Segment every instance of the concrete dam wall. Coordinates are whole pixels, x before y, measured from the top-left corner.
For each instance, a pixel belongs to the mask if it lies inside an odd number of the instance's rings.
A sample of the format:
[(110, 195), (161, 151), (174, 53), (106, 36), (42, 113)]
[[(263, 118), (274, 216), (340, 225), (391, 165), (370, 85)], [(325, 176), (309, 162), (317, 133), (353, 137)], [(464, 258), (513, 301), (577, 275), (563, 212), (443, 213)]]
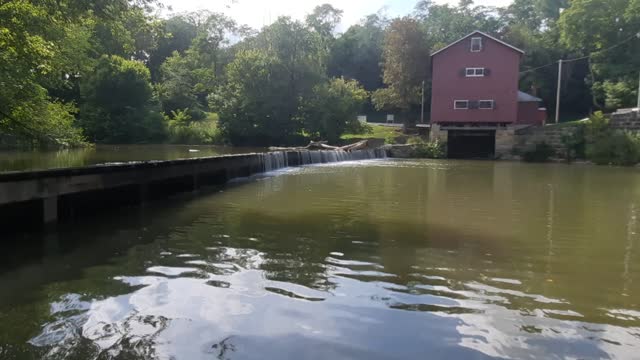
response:
[(22, 228), (37, 224), (53, 224), (63, 220), (69, 220), (85, 214), (106, 208), (139, 204), (149, 200), (157, 199), (181, 192), (193, 191), (202, 186), (223, 184), (232, 179), (268, 172), (283, 168), (334, 162), (380, 158), (386, 157), (386, 153), (382, 148), (349, 152), (339, 151), (285, 151), (211, 157), (166, 161), (137, 162), (133, 163), (100, 165), (88, 167), (0, 173), (0, 222), (2, 226)]

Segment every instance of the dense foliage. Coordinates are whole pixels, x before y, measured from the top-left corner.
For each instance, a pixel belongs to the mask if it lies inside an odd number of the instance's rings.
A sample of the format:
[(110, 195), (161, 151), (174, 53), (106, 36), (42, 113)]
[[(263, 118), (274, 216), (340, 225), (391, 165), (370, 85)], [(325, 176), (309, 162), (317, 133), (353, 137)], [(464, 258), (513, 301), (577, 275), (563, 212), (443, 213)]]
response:
[(397, 110), (401, 112), (405, 123), (415, 122), (415, 118), (408, 114), (412, 106), (421, 103), (420, 95), (423, 82), (427, 80), (429, 69), (430, 50), (428, 44), (428, 39), (421, 30), (419, 22), (411, 18), (395, 19), (387, 28), (384, 40), (383, 51), (384, 66), (383, 71), (383, 82), (387, 87), (375, 91), (372, 98), (377, 109)]
[(534, 145), (531, 149), (524, 151), (522, 155), (522, 159), (527, 162), (544, 162), (549, 161), (555, 154), (556, 156), (554, 149), (550, 145), (545, 142), (539, 142)]
[(633, 134), (629, 132), (612, 129), (609, 125), (608, 119), (600, 112), (596, 112), (590, 118), (586, 126), (586, 158), (597, 164), (606, 165), (634, 165), (640, 162), (640, 138), (637, 134)]
[(161, 141), (164, 131), (163, 117), (159, 112), (151, 84), (149, 71), (141, 62), (124, 59), (115, 55), (109, 56), (105, 55), (99, 59), (93, 71), (85, 76), (80, 83), (80, 107), (79, 122), (89, 139), (96, 142), (111, 143), (130, 143), (150, 141)]
[[(0, 146), (77, 146), (87, 142), (173, 142), (206, 143), (223, 141), (246, 144), (291, 144), (309, 137), (336, 140), (342, 133), (360, 130), (354, 116), (362, 111), (374, 119), (375, 109), (396, 113), (407, 123), (417, 120), (423, 81), (427, 100), (430, 94), (429, 54), (478, 28), (525, 50), (520, 88), (544, 99), (547, 108), (554, 108), (558, 59), (564, 59), (561, 116), (566, 118), (635, 105), (640, 64), (640, 0), (517, 0), (503, 8), (474, 5), (472, 1), (464, 0), (454, 6), (428, 0), (418, 1), (412, 14), (394, 20), (374, 13), (340, 34), (336, 33), (343, 11), (327, 4), (316, 7), (302, 22), (284, 17), (258, 31), (244, 27), (222, 14), (203, 11), (161, 18), (156, 10), (161, 4), (156, 0), (79, 1), (75, 0), (37, 1), (22, 0), (0, 1)], [(625, 133), (586, 144), (592, 157), (613, 146), (615, 153), (630, 153), (622, 163), (634, 159), (630, 149), (636, 138)]]
[(412, 157), (420, 158), (437, 159), (445, 158), (447, 154), (447, 143), (437, 139), (430, 141), (426, 141), (420, 138), (413, 138), (408, 142), (413, 148), (413, 152)]

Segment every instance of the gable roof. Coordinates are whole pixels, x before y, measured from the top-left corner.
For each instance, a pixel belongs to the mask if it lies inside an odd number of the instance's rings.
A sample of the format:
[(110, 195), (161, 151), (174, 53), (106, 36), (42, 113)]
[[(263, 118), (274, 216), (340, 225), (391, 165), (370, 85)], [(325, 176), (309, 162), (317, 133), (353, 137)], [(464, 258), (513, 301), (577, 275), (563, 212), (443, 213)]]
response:
[(542, 99), (521, 91), (518, 91), (518, 102), (542, 102)]
[(441, 49), (431, 54), (431, 56), (433, 56), (444, 51), (445, 50), (462, 41), (474, 35), (479, 34), (497, 42), (513, 50), (522, 54), (524, 54), (524, 51), (509, 44), (496, 38), (489, 35), (483, 32), (477, 30), (473, 32), (452, 43)]

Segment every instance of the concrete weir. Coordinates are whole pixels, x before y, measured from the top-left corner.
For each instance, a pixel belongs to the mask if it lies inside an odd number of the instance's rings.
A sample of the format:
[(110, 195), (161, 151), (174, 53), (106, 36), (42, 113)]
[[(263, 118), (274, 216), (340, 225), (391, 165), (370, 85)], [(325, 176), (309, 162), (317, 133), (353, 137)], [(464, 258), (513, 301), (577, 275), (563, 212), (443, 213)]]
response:
[(164, 161), (138, 162), (133, 163), (98, 165), (89, 167), (0, 173), (0, 225), (12, 227), (23, 227), (36, 224), (52, 224), (103, 208), (137, 204), (152, 199), (161, 198), (175, 193), (195, 190), (202, 186), (223, 184), (232, 179), (289, 167), (344, 161), (369, 159), (387, 157), (384, 149), (372, 149), (349, 152), (339, 151), (286, 151), (210, 157)]

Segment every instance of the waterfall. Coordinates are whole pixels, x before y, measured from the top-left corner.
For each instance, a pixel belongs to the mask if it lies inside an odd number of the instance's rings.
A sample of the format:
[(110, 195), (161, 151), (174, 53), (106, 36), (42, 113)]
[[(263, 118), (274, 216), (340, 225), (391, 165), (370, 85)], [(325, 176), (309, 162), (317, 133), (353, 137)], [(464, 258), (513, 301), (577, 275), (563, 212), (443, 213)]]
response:
[(264, 172), (267, 172), (291, 166), (298, 166), (314, 164), (331, 163), (345, 161), (362, 160), (382, 158), (386, 158), (386, 152), (382, 149), (369, 149), (367, 150), (358, 150), (350, 152), (339, 150), (333, 150), (311, 151), (307, 150), (297, 151), (278, 151), (259, 154), (262, 162)]

